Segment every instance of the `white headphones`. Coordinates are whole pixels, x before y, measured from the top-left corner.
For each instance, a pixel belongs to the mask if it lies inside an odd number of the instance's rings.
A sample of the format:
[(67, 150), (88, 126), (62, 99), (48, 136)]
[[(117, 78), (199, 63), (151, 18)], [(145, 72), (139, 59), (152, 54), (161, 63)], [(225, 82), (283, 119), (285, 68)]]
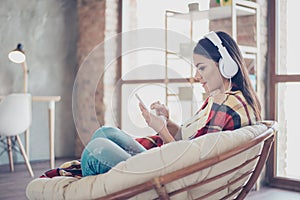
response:
[(208, 39), (217, 47), (221, 57), (219, 61), (219, 68), (220, 72), (224, 78), (230, 79), (234, 76), (235, 76), (238, 71), (238, 66), (237, 64), (232, 58), (225, 47), (222, 44), (222, 42), (218, 35), (213, 31), (204, 36), (204, 37)]

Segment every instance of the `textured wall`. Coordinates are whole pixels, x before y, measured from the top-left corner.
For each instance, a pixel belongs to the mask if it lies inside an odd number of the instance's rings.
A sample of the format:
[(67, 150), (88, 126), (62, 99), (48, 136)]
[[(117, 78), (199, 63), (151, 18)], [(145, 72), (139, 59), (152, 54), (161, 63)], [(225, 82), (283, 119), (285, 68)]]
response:
[[(73, 84), (77, 67), (76, 53), (77, 31), (77, 2), (73, 0), (53, 0), (49, 1), (43, 0), (1, 0), (0, 13), (0, 30), (1, 34), (0, 41), (1, 46), (0, 51), (0, 95), (3, 95), (14, 92), (22, 92), (22, 87), (23, 79), (21, 66), (10, 62), (7, 57), (8, 52), (16, 47), (17, 43), (21, 42), (24, 46), (27, 57), (27, 63), (30, 70), (29, 77), (29, 92), (33, 95), (59, 95), (63, 98), (56, 105), (56, 120), (55, 151), (57, 157), (74, 156), (74, 142), (76, 133), (72, 116), (72, 92)], [(47, 122), (48, 118), (47, 103), (33, 102), (33, 118), (30, 136), (30, 154), (31, 160), (49, 159), (48, 132), (48, 126)], [(1, 163), (7, 162), (6, 154), (0, 158)]]
[(90, 139), (94, 131), (100, 126), (104, 124), (104, 119), (105, 107), (103, 101), (103, 82), (104, 60), (104, 50), (99, 44), (104, 41), (105, 21), (105, 0), (78, 0), (77, 6), (78, 12), (78, 38), (77, 49), (78, 47), (77, 57), (79, 65), (79, 70), (76, 79), (76, 86), (75, 84), (76, 92), (74, 104), (76, 111), (76, 127), (79, 134), (76, 138), (76, 146), (75, 155), (79, 157), (84, 147)]

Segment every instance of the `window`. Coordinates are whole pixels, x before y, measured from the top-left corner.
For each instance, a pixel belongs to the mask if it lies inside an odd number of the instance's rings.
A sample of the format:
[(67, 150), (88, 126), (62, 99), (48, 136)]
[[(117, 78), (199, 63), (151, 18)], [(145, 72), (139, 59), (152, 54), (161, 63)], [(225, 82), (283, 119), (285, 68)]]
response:
[(279, 125), (279, 130), (277, 134), (275, 147), (271, 153), (270, 171), (269, 175), (272, 185), (284, 188), (296, 190), (300, 191), (300, 171), (299, 173), (300, 164), (298, 160), (298, 152), (300, 151), (300, 147), (298, 143), (299, 139), (298, 126), (299, 104), (297, 101), (299, 99), (300, 81), (300, 71), (298, 66), (297, 55), (298, 51), (296, 45), (300, 43), (299, 32), (297, 28), (297, 23), (295, 16), (297, 16), (298, 9), (300, 5), (299, 1), (277, 0), (275, 4), (270, 2), (271, 13), (270, 22), (270, 40), (271, 42), (269, 48), (270, 66), (270, 104), (269, 111), (270, 117), (278, 121)]
[[(168, 65), (173, 67), (166, 67), (165, 29), (175, 32), (183, 38), (190, 40), (190, 23), (180, 20), (175, 21), (169, 20), (166, 28), (165, 15), (167, 10), (171, 10), (181, 12), (188, 12), (188, 5), (191, 0), (168, 0), (164, 1), (158, 0), (130, 0), (128, 1), (122, 1), (122, 32), (124, 36), (122, 39), (122, 52), (127, 52), (122, 54), (121, 93), (121, 128), (130, 134), (137, 137), (153, 134), (153, 130), (148, 127), (141, 115), (138, 106), (138, 102), (133, 93), (138, 93), (145, 103), (150, 106), (151, 103), (158, 100), (168, 105), (172, 119), (179, 124), (186, 118), (190, 116), (199, 109), (199, 105), (202, 101), (202, 88), (190, 84), (188, 80), (194, 73), (191, 69), (191, 60), (182, 59), (175, 55), (168, 56)], [(208, 21), (203, 20), (192, 25), (196, 33), (192, 39), (196, 41), (208, 30)], [(176, 51), (180, 51), (180, 42), (173, 38), (169, 43), (175, 46)], [(199, 1), (199, 7), (207, 10), (209, 1)], [(149, 48), (149, 44), (145, 49), (143, 44), (149, 42), (153, 42), (153, 47), (157, 47), (155, 43), (159, 43), (161, 48)], [(135, 48), (131, 51), (125, 51), (133, 43), (138, 43), (142, 45)], [(136, 34), (133, 41), (127, 40), (126, 34)], [(166, 85), (166, 73), (167, 78), (170, 82)], [(161, 37), (155, 37), (156, 32)], [(144, 31), (148, 33), (145, 34), (139, 34)]]

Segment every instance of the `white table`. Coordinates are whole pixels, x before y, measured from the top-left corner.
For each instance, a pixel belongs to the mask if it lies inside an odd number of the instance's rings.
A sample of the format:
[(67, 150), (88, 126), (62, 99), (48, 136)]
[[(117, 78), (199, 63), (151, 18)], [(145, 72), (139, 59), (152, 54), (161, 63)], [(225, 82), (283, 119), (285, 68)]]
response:
[[(55, 147), (54, 143), (55, 129), (55, 103), (61, 100), (61, 97), (59, 96), (32, 96), (32, 100), (34, 101), (41, 102), (48, 102), (48, 116), (49, 134), (49, 143), (50, 161), (50, 167), (51, 169), (55, 167), (55, 151), (54, 147)], [(25, 138), (26, 144), (26, 151), (28, 155), (29, 149), (29, 134), (26, 134), (26, 140)]]

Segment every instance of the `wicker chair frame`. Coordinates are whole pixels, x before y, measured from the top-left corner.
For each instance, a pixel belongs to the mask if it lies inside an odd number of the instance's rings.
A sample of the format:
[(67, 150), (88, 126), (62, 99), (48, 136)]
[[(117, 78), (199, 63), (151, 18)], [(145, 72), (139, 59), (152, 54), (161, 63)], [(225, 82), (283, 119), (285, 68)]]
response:
[[(235, 148), (216, 156), (199, 162), (189, 166), (162, 176), (155, 177), (150, 180), (138, 185), (116, 192), (100, 198), (98, 200), (104, 200), (127, 199), (146, 191), (154, 189), (158, 195), (158, 199), (169, 200), (173, 196), (179, 193), (193, 189), (220, 179), (225, 176), (234, 173), (250, 163), (257, 161), (254, 169), (246, 172), (225, 185), (214, 189), (207, 194), (196, 199), (205, 199), (229, 187), (248, 176), (250, 176), (245, 183), (241, 185), (225, 196), (220, 199), (235, 199), (239, 200), (244, 199), (249, 192), (253, 187), (262, 171), (269, 154), (270, 149), (274, 141), (274, 136), (277, 130), (277, 123), (273, 121), (265, 121), (264, 123), (269, 127), (266, 131), (250, 141), (246, 144), (241, 145)], [(262, 143), (263, 145), (259, 154), (247, 160), (240, 165), (228, 170), (208, 179), (202, 181), (171, 192), (167, 192), (165, 185), (172, 182), (185, 177), (194, 173), (210, 167), (230, 158), (239, 154), (241, 154), (251, 148)]]

